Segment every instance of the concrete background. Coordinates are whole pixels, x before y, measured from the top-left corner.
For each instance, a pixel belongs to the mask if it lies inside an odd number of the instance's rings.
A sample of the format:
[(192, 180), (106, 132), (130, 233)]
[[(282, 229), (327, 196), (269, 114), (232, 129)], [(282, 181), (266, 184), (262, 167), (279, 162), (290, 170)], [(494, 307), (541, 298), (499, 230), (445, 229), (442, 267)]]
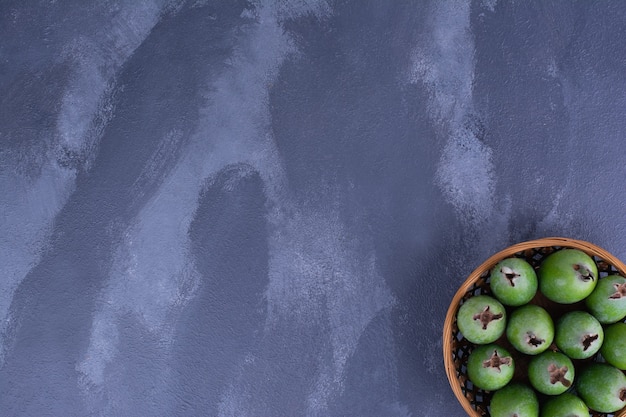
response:
[(468, 1), (256, 0), (28, 1), (4, 0), (0, 10), (0, 415), (22, 416), (463, 416), (443, 373), (441, 329), (449, 301), (464, 278), (490, 254), (518, 241), (554, 235), (589, 240), (626, 260), (626, 163), (626, 5), (618, 1), (519, 2), (499, 0)]

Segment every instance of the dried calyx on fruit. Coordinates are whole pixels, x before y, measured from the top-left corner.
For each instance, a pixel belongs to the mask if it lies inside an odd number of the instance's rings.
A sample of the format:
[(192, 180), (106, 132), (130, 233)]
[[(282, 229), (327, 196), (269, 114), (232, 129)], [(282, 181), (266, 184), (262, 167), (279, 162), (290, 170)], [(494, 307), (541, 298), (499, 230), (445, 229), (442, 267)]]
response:
[(587, 351), (590, 347), (594, 341), (598, 340), (599, 336), (598, 334), (588, 334), (583, 336), (582, 341), (583, 351)]
[(568, 371), (568, 367), (566, 366), (559, 367), (554, 364), (550, 364), (548, 367), (548, 370), (551, 384), (555, 384), (559, 382), (567, 387), (571, 386), (571, 381), (566, 378)]
[(503, 317), (503, 313), (497, 313), (495, 314), (490, 311), (491, 309), (488, 304), (481, 312), (474, 315), (472, 320), (479, 320), (482, 325), (483, 330), (487, 329), (490, 322), (501, 319)]
[(501, 365), (511, 365), (512, 360), (510, 356), (508, 357), (502, 357), (498, 355), (498, 352), (495, 348), (492, 355), (488, 360), (483, 361), (482, 368), (493, 368), (500, 372), (501, 372)]
[(623, 284), (614, 284), (614, 289), (615, 287), (616, 292), (609, 296), (610, 299), (618, 299), (626, 297), (626, 283), (621, 283)]
[(534, 347), (538, 347), (539, 346), (545, 342), (545, 339), (540, 338), (535, 335), (534, 333), (528, 332), (527, 331), (526, 339), (526, 343)]
[(593, 281), (595, 279), (594, 272), (584, 265), (580, 264), (573, 264), (573, 269), (578, 272), (578, 279), (579, 279), (585, 282), (589, 281)]
[(512, 269), (506, 266), (503, 266), (500, 270), (500, 271), (508, 281), (511, 286), (511, 287), (515, 287), (515, 280), (521, 275), (517, 273)]

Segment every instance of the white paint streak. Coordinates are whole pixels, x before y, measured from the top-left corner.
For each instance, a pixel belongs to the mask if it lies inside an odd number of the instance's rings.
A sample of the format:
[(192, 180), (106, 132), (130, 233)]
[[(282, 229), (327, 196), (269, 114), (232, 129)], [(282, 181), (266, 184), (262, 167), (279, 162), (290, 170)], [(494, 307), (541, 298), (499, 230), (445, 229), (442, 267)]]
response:
[(115, 73), (149, 32), (158, 19), (159, 11), (158, 2), (144, 1), (127, 3), (117, 6), (118, 12), (102, 33), (108, 33), (107, 39), (101, 39), (87, 27), (75, 29), (80, 31), (63, 49), (62, 59), (72, 64), (72, 74), (67, 86), (57, 118), (56, 131), (49, 133), (45, 154), (37, 156), (44, 161), (36, 178), (25, 178), (19, 172), (19, 168), (14, 170), (0, 170), (0, 210), (3, 214), (4, 219), (0, 226), (0, 273), (3, 277), (0, 281), (0, 365), (3, 361), (5, 340), (1, 339), (8, 323), (12, 320), (8, 313), (15, 289), (28, 273), (39, 261), (47, 242), (54, 218), (64, 206), (75, 187), (76, 167), (62, 163), (69, 154), (87, 170), (95, 153), (95, 146), (112, 111), (111, 103), (108, 98), (110, 91), (109, 84)]
[[(346, 364), (356, 349), (360, 336), (370, 322), (381, 310), (394, 304), (394, 300), (377, 268), (376, 259), (371, 242), (358, 242), (372, 248), (370, 253), (364, 257), (356, 248), (356, 242), (352, 242), (336, 215), (331, 211), (321, 219), (319, 214), (305, 218), (305, 224), (296, 221), (290, 226), (295, 228), (291, 238), (278, 240), (282, 248), (281, 257), (298, 255), (296, 275), (284, 267), (288, 264), (285, 258), (276, 263), (283, 267), (273, 272), (277, 275), (269, 282), (268, 299), (276, 296), (277, 301), (282, 300), (281, 307), (291, 308), (297, 305), (306, 306), (305, 319), (316, 311), (325, 311), (317, 299), (303, 299), (303, 294), (320, 292), (324, 295), (326, 313), (330, 322), (330, 339), (333, 355), (332, 368), (321, 367), (319, 378), (308, 398), (309, 409), (308, 414), (313, 416), (326, 414), (329, 402), (333, 397), (343, 393)], [(283, 295), (284, 287), (290, 288), (295, 284), (299, 286), (295, 298), (290, 298)]]
[(449, 2), (433, 2), (431, 34), (415, 52), (411, 77), (412, 82), (422, 82), (430, 94), (430, 111), (431, 119), (440, 126), (447, 138), (437, 170), (436, 179), (446, 198), (453, 206), (460, 217), (468, 226), (479, 226), (494, 216), (494, 195), (495, 183), (491, 150), (479, 140), (469, 124), (474, 110), (472, 101), (474, 74), (474, 45), (470, 25), (470, 2)]
[(332, 9), (327, 0), (291, 0), (287, 1), (279, 0), (274, 2), (271, 6), (274, 10), (274, 15), (278, 22), (282, 21), (284, 19), (292, 19), (300, 17), (304, 15), (313, 15), (320, 19), (328, 17), (332, 14)]
[[(110, 24), (96, 34), (87, 33), (78, 35), (64, 50), (62, 58), (73, 63), (73, 80), (66, 90), (57, 120), (58, 138), (57, 146), (62, 149), (86, 155), (100, 135), (94, 135), (92, 131), (95, 116), (104, 109), (102, 99), (107, 97), (108, 85), (120, 67), (141, 43), (159, 19), (165, 0), (141, 0), (136, 2), (125, 4), (112, 3), (107, 11), (112, 17)], [(109, 120), (105, 117), (102, 126)], [(98, 34), (105, 34), (104, 39)]]
[[(378, 272), (374, 251), (362, 256), (357, 246), (372, 246), (371, 242), (357, 242), (346, 232), (337, 212), (331, 208), (324, 211), (314, 210), (304, 207), (290, 207), (288, 216), (276, 214), (269, 219), (277, 229), (270, 243), (270, 282), (267, 292), (270, 325), (285, 315), (303, 323), (310, 320), (312, 314), (330, 313), (331, 329), (336, 332), (332, 336), (335, 347), (335, 363), (338, 368), (343, 368), (355, 341), (365, 326), (379, 310), (390, 305), (392, 298)], [(322, 307), (322, 303), (326, 304), (327, 312)]]
[[(282, 178), (284, 174), (276, 171), (278, 161), (274, 159), (257, 164), (265, 181), (274, 208), (268, 219), (274, 232), (270, 236), (270, 265), (267, 295), (269, 314), (267, 326), (269, 331), (282, 318), (286, 318), (296, 326), (318, 321), (325, 314), (330, 322), (330, 341), (333, 352), (333, 362), (330, 367), (320, 362), (319, 376), (308, 398), (308, 415), (325, 414), (330, 398), (342, 393), (345, 365), (356, 348), (361, 333), (377, 313), (394, 302), (392, 297), (377, 269), (375, 256), (373, 250), (365, 258), (356, 249), (357, 243), (350, 240), (336, 211), (331, 208), (321, 212), (290, 202), (276, 183), (276, 177)], [(292, 2), (287, 10), (283, 5), (274, 12), (275, 22), (267, 15), (259, 20), (280, 30), (279, 22), (287, 13), (291, 17), (307, 13), (315, 13), (319, 19), (331, 14), (327, 2), (300, 1), (301, 9)], [(237, 416), (254, 415), (253, 409), (243, 413), (246, 393), (231, 387), (220, 402), (220, 416), (234, 415), (232, 410), (237, 410)]]
[(38, 263), (50, 233), (51, 224), (54, 217), (62, 207), (73, 190), (74, 173), (58, 167), (49, 160), (42, 168), (39, 176), (33, 182), (12, 172), (0, 172), (0, 210), (3, 218), (0, 225), (0, 287), (0, 364), (3, 363), (5, 342), (3, 332), (12, 320), (9, 311), (14, 292), (19, 284), (32, 268)]
[(565, 186), (556, 192), (553, 204), (551, 210), (537, 223), (537, 230), (543, 235), (560, 235), (562, 230), (571, 230), (574, 220), (574, 215), (570, 212), (566, 212), (561, 208), (559, 207), (564, 194), (570, 187), (570, 182), (568, 178)]
[[(269, 315), (267, 328), (271, 329), (279, 318), (285, 317), (297, 327), (298, 323), (317, 319), (322, 312), (330, 321), (333, 362), (330, 368), (324, 368), (309, 397), (309, 415), (323, 414), (331, 397), (341, 391), (345, 366), (366, 326), (379, 311), (394, 302), (378, 271), (373, 249), (364, 257), (356, 247), (368, 242), (351, 242), (335, 209), (319, 212), (296, 205), (286, 194), (285, 173), (270, 133), (269, 88), (286, 56), (296, 51), (290, 38), (280, 25), (281, 19), (312, 13), (322, 18), (331, 12), (326, 1), (301, 1), (296, 3), (257, 2), (255, 9), (244, 12), (244, 18), (256, 19), (248, 35), (229, 59), (230, 69), (210, 85), (209, 106), (200, 113), (202, 121), (179, 162), (127, 231), (125, 241), (118, 250), (99, 312), (95, 318), (90, 347), (79, 368), (85, 374), (85, 387), (94, 387), (91, 395), (106, 395), (107, 383), (118, 384), (102, 378), (103, 372), (114, 357), (117, 339), (108, 332), (115, 329), (103, 323), (129, 312), (141, 318), (146, 327), (167, 339), (171, 333), (169, 314), (180, 309), (193, 294), (194, 283), (198, 279), (189, 252), (188, 230), (205, 180), (229, 164), (242, 162), (249, 163), (259, 171), (265, 183), (271, 229), (269, 286), (267, 292)], [(254, 415), (254, 410), (245, 410), (246, 392), (233, 385), (223, 394), (219, 415)], [(158, 167), (158, 154), (150, 163)], [(152, 168), (145, 168), (146, 175), (151, 175)]]
[[(118, 382), (103, 380), (99, 375), (115, 357), (109, 353), (116, 350), (117, 338), (104, 337), (103, 333), (98, 331), (104, 321), (117, 320), (121, 314), (131, 313), (138, 317), (150, 331), (158, 333), (165, 341), (164, 347), (171, 341), (171, 322), (167, 319), (185, 305), (187, 300), (194, 295), (198, 278), (189, 249), (188, 230), (198, 203), (198, 197), (207, 179), (229, 164), (247, 162), (264, 167), (281, 167), (277, 161), (270, 160), (275, 153), (267, 150), (267, 137), (265, 132), (269, 132), (268, 86), (276, 76), (279, 64), (291, 48), (279, 26), (263, 24), (265, 9), (260, 8), (260, 24), (250, 35), (250, 39), (239, 46), (229, 60), (230, 70), (213, 82), (207, 90), (212, 92), (208, 99), (210, 105), (201, 111), (201, 121), (179, 161), (152, 198), (142, 209), (126, 232), (124, 242), (117, 250), (107, 288), (102, 297), (107, 302), (102, 303), (94, 321), (90, 346), (79, 368), (86, 378), (84, 387), (92, 394), (94, 407), (99, 403), (97, 396), (106, 395), (108, 383), (112, 392)], [(158, 174), (158, 168), (168, 153), (157, 151), (142, 172), (140, 180)], [(280, 174), (266, 174), (266, 180), (280, 183)]]
[(498, 0), (482, 0), (482, 7), (490, 11), (490, 12), (494, 12), (498, 2)]

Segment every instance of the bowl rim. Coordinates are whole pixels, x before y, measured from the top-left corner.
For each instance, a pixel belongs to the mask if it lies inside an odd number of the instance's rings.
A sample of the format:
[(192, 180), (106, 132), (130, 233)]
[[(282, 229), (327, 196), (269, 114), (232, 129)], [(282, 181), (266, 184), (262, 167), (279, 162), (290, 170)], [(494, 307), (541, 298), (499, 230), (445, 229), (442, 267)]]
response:
[[(536, 248), (549, 247), (558, 247), (579, 249), (591, 256), (598, 256), (613, 266), (622, 274), (626, 276), (626, 265), (613, 255), (604, 249), (587, 241), (562, 237), (548, 237), (516, 243), (492, 255), (471, 272), (458, 289), (451, 301), (444, 321), (442, 345), (443, 349), (444, 365), (448, 381), (457, 399), (469, 416), (474, 417), (483, 417), (471, 405), (470, 401), (466, 398), (461, 389), (456, 372), (452, 355), (453, 347), (452, 329), (455, 321), (460, 302), (466, 293), (480, 278), (485, 272), (490, 270), (501, 260), (523, 251)], [(615, 413), (615, 417), (626, 417), (626, 408)]]

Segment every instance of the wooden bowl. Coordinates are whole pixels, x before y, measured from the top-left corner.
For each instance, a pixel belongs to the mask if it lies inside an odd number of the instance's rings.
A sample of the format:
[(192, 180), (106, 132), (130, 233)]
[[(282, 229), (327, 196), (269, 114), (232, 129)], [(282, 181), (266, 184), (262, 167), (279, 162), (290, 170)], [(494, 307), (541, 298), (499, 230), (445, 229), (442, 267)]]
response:
[[(474, 345), (465, 339), (459, 331), (456, 322), (457, 311), (464, 301), (476, 295), (485, 294), (490, 295), (489, 277), (491, 270), (500, 260), (511, 257), (517, 257), (525, 259), (537, 270), (542, 260), (548, 255), (563, 248), (574, 248), (584, 251), (594, 259), (598, 267), (600, 278), (612, 274), (626, 275), (626, 266), (618, 259), (605, 250), (591, 243), (579, 240), (557, 237), (551, 237), (519, 243), (494, 254), (473, 271), (460, 287), (453, 298), (446, 316), (443, 329), (443, 350), (445, 370), (453, 392), (469, 416), (476, 417), (490, 416), (488, 408), (492, 393), (475, 387), (467, 377), (467, 361)], [(531, 303), (541, 305), (556, 319), (567, 311), (584, 308), (584, 303), (569, 305), (555, 304), (538, 293)], [(528, 357), (517, 353), (504, 336), (496, 342), (515, 354), (516, 370), (514, 380), (527, 381), (526, 372)], [(626, 407), (614, 414), (600, 413), (589, 410), (591, 417), (626, 417)]]

